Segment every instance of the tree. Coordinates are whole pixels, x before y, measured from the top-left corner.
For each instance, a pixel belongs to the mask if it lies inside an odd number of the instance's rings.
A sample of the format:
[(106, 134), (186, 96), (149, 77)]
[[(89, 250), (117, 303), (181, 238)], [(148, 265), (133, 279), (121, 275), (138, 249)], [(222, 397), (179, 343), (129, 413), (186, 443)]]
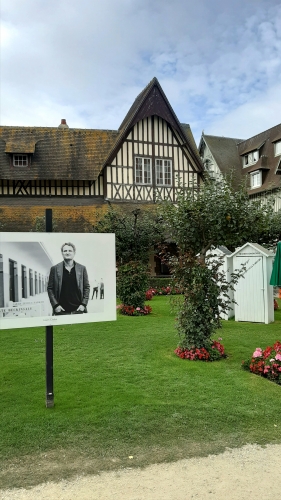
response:
[(144, 308), (145, 295), (148, 285), (148, 280), (149, 272), (148, 265), (150, 255), (154, 248), (162, 239), (163, 230), (161, 221), (155, 213), (143, 210), (137, 208), (133, 210), (115, 209), (110, 204), (109, 209), (105, 215), (99, 219), (93, 228), (94, 232), (104, 233), (103, 232), (115, 233), (116, 243), (116, 261), (118, 269), (117, 282), (117, 293), (124, 305), (129, 306)]
[(270, 244), (279, 237), (281, 231), (280, 214), (274, 213), (274, 201), (269, 198), (262, 202), (250, 200), (247, 192), (246, 185), (242, 184), (237, 188), (233, 188), (231, 180), (225, 178), (217, 184), (208, 178), (197, 192), (183, 191), (179, 196), (177, 206), (167, 202), (162, 204), (160, 211), (164, 221), (169, 239), (176, 243), (179, 251), (178, 257), (170, 257), (170, 264), (175, 283), (183, 292), (183, 300), (179, 303), (176, 323), (182, 346), (186, 348), (210, 348), (211, 342), (211, 336), (217, 328), (221, 327), (220, 312), (226, 310), (230, 301), (228, 297), (227, 289), (234, 286), (242, 271), (233, 272), (231, 284), (226, 283), (224, 275), (220, 271), (218, 262), (209, 258), (211, 249), (223, 245), (232, 250), (248, 241)]

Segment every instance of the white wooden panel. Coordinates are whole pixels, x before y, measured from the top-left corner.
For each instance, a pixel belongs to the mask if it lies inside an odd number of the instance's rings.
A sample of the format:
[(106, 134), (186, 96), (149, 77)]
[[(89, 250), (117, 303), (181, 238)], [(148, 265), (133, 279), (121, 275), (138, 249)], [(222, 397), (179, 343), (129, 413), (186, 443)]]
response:
[(112, 185), (109, 183), (107, 183), (107, 197), (108, 199), (112, 199)]
[(102, 195), (104, 194), (103, 191), (103, 176), (100, 176), (99, 181), (100, 179), (99, 186), (99, 193), (97, 194)]
[(174, 155), (173, 161), (174, 159), (174, 169), (177, 170), (178, 170), (179, 166), (178, 168), (178, 149), (179, 148), (175, 147), (173, 149), (174, 154), (173, 157)]
[(116, 167), (112, 167), (112, 181), (114, 185), (117, 181), (116, 174)]
[(143, 151), (143, 145), (141, 142), (139, 145), (139, 154), (142, 154), (140, 155), (144, 154)]
[(150, 143), (152, 140), (152, 119), (153, 118), (149, 117), (148, 122), (148, 137), (147, 139)]
[(117, 165), (122, 165), (122, 155), (120, 149), (117, 154)]
[(159, 142), (162, 143), (163, 143), (163, 135), (162, 124), (162, 120), (163, 119), (159, 118)]
[(133, 158), (132, 147), (132, 143), (128, 143), (128, 148), (129, 164), (131, 166), (133, 166)]
[(137, 123), (138, 127), (138, 138), (139, 140), (143, 140), (142, 124), (142, 121), (141, 121)]
[(123, 182), (122, 175), (122, 168), (120, 167), (118, 167), (118, 183), (122, 183)]
[(116, 165), (116, 157), (115, 157), (112, 162), (111, 164), (114, 165)]
[(129, 168), (131, 169), (128, 169), (128, 180), (129, 184), (133, 184), (133, 169)]
[(131, 131), (127, 137), (127, 139), (131, 140), (132, 138), (132, 133)]
[(247, 262), (246, 267), (246, 271), (243, 278), (240, 279), (236, 287), (235, 298), (237, 305), (235, 305), (235, 317), (236, 321), (264, 322), (265, 318), (264, 288), (263, 271), (263, 261), (262, 256), (255, 255), (253, 256), (236, 256), (234, 259), (234, 268), (240, 268), (240, 264)]
[(164, 122), (164, 133), (163, 142), (166, 143), (168, 142), (168, 135), (167, 124), (168, 123)]
[(158, 142), (159, 138), (158, 137), (158, 118), (156, 115), (154, 118), (154, 138), (155, 142)]
[(143, 122), (143, 128), (144, 132), (143, 136), (143, 140), (147, 141), (148, 139), (147, 125), (147, 121), (145, 120), (141, 121)]
[(107, 167), (107, 181), (110, 182), (111, 182), (111, 167)]
[(136, 143), (134, 143), (134, 155), (135, 155), (139, 154), (138, 149), (138, 144)]
[(170, 146), (169, 145), (168, 152), (168, 156), (171, 157), (173, 156), (173, 148)]
[(159, 156), (159, 150), (158, 145), (155, 145), (155, 155), (156, 157)]
[(173, 138), (172, 133), (170, 128), (168, 128), (168, 143), (171, 144), (173, 143)]
[(148, 144), (144, 143), (146, 144), (143, 144), (143, 154), (147, 156), (149, 154), (148, 151)]
[(161, 144), (159, 147), (159, 157), (163, 157), (163, 147)]
[(128, 163), (127, 158), (127, 144), (126, 141), (123, 145), (123, 166), (127, 166)]
[(152, 156), (152, 144), (147, 145), (149, 146), (148, 153), (149, 156)]
[(168, 147), (166, 146), (164, 146), (164, 157), (168, 157)]

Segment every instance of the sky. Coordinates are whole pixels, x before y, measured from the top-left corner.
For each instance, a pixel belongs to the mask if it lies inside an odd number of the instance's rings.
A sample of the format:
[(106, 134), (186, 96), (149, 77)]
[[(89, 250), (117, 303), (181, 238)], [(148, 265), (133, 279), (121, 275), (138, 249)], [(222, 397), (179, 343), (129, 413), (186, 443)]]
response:
[(246, 139), (281, 122), (281, 0), (148, 0), (1, 0), (1, 34), (0, 121), (2, 125), (25, 126), (58, 126), (63, 117), (72, 128), (117, 129), (134, 100), (153, 77), (157, 77), (180, 122), (189, 123), (198, 145), (201, 133)]

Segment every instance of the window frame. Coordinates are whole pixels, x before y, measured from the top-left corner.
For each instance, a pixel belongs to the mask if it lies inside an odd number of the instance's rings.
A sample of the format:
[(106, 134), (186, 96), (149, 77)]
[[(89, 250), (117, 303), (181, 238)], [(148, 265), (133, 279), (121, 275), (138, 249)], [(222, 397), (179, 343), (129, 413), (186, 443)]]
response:
[[(281, 154), (281, 140), (279, 140), (275, 142), (274, 145), (274, 153), (275, 157), (280, 156)], [(277, 152), (277, 145), (279, 149), (279, 152)]]
[[(12, 164), (14, 168), (25, 168), (29, 166), (29, 155), (25, 153), (14, 153), (12, 156)], [(16, 159), (16, 157), (21, 157), (21, 159)], [(18, 163), (15, 162), (22, 162), (22, 164)], [(23, 163), (24, 162), (26, 163)]]
[[(155, 161), (155, 174), (156, 186), (159, 187), (172, 187), (173, 183), (172, 182), (172, 160), (168, 158), (156, 158)], [(166, 174), (168, 174), (170, 182), (165, 182), (166, 178)], [(165, 173), (165, 167), (169, 167), (169, 171)], [(158, 182), (158, 178), (162, 177), (162, 182)], [(165, 162), (170, 164), (165, 166)], [(159, 171), (158, 167), (160, 167), (161, 171)]]
[[(246, 154), (243, 155), (243, 167), (246, 168), (252, 165), (256, 164), (259, 159), (259, 151), (260, 150), (256, 149), (252, 151), (251, 151)], [(257, 156), (257, 159), (255, 160), (253, 156), (256, 152)], [(246, 160), (247, 158), (247, 162), (246, 164)]]
[[(139, 156), (135, 156), (135, 172), (134, 170), (135, 176), (135, 183), (138, 185), (152, 185), (152, 158), (144, 156), (141, 156), (137, 155)], [(145, 170), (145, 166), (147, 167), (144, 162), (149, 162), (149, 170), (150, 171)], [(140, 159), (141, 160), (141, 180), (137, 180), (140, 176), (140, 165), (137, 164), (140, 163)], [(148, 180), (144, 181), (145, 177), (146, 176)], [(147, 174), (149, 172), (149, 180)]]
[[(250, 173), (250, 187), (251, 189), (255, 189), (261, 187), (262, 185), (262, 172), (261, 170), (257, 170), (255, 171)], [(255, 178), (257, 178), (259, 179), (259, 183), (256, 185), (253, 183)]]

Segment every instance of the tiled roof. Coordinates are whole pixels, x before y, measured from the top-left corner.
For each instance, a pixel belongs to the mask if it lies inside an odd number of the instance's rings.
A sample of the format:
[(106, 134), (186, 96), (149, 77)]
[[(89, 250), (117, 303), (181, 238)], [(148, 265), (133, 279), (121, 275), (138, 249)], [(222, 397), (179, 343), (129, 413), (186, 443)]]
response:
[[(66, 128), (36, 127), (10, 127), (0, 127), (0, 174), (2, 179), (18, 179), (20, 170), (20, 178), (24, 180), (40, 178), (41, 179), (60, 179), (95, 180), (103, 167), (104, 162), (118, 135), (118, 131), (106, 130), (76, 129)], [(22, 167), (11, 167), (9, 153), (33, 153), (31, 159), (31, 166), (26, 168)]]
[(196, 143), (189, 124), (181, 123), (180, 125), (186, 136), (189, 141), (189, 143), (192, 148), (192, 149), (197, 156), (201, 163), (201, 160), (197, 147)]
[[(239, 143), (238, 148), (238, 152), (240, 156), (241, 168), (243, 175), (260, 169), (264, 169), (263, 183), (261, 187), (249, 190), (249, 194), (254, 194), (280, 187), (280, 175), (276, 175), (276, 171), (280, 161), (280, 155), (275, 157), (274, 145), (274, 141), (281, 139), (281, 123), (252, 137)], [(243, 155), (258, 148), (260, 156), (258, 160), (254, 165), (244, 168), (242, 164)]]
[(240, 158), (238, 152), (238, 143), (242, 141), (240, 139), (208, 135), (203, 134), (203, 137), (211, 152), (220, 170), (224, 174), (228, 174), (234, 170), (236, 179), (239, 182), (241, 179), (241, 165)]
[[(276, 175), (277, 168), (280, 162), (281, 156), (275, 156), (274, 147), (274, 142), (281, 139), (281, 124), (279, 124), (250, 138), (245, 140), (207, 135), (203, 134), (204, 139), (222, 173), (227, 173), (233, 168), (237, 174), (237, 181), (252, 172), (259, 170), (263, 170), (263, 183), (261, 187), (254, 189), (249, 189), (249, 194), (254, 194), (280, 187), (280, 175)], [(246, 153), (259, 149), (259, 158), (257, 162), (247, 167), (243, 167), (243, 157)]]

